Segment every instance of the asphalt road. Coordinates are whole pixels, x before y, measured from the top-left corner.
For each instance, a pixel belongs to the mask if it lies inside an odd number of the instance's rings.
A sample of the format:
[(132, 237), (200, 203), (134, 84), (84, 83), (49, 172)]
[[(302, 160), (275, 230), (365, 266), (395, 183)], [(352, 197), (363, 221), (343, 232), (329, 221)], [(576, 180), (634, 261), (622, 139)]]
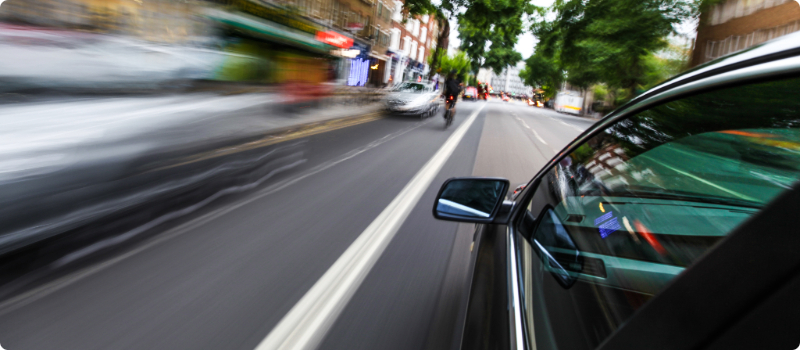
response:
[(469, 275), (472, 227), (432, 219), (431, 206), (441, 183), (449, 177), (474, 175), (507, 177), (515, 184), (527, 182), (546, 161), (594, 121), (560, 114), (514, 102), (460, 102), (454, 125), (443, 131), (443, 118), (418, 119), (390, 117), (292, 140), (303, 145), (305, 162), (280, 172), (249, 193), (225, 197), (196, 212), (153, 228), (145, 238), (126, 240), (96, 256), (76, 262), (48, 267), (45, 281), (0, 302), (0, 344), (7, 349), (255, 349), (383, 211), (390, 205), (465, 121), (477, 110), (477, 116), (392, 238), (320, 340), (320, 349), (440, 349), (457, 347)]

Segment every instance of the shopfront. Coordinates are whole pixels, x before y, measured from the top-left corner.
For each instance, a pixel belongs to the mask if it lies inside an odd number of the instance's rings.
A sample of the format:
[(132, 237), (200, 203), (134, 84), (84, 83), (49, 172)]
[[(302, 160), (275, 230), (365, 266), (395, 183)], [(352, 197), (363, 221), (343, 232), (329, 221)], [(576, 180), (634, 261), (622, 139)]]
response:
[(371, 67), (373, 66), (369, 53), (370, 53), (370, 45), (359, 41), (355, 41), (350, 49), (352, 53), (356, 53), (356, 55), (343, 60), (342, 68), (346, 68), (346, 74), (341, 75), (347, 77), (345, 84), (349, 86), (366, 86), (369, 81)]
[(219, 35), (225, 43), (225, 50), (230, 54), (217, 71), (214, 78), (219, 80), (264, 83), (285, 83), (289, 82), (318, 83), (330, 80), (333, 75), (329, 51), (336, 47), (317, 39), (316, 34), (324, 29), (295, 15), (279, 7), (239, 1), (229, 1), (225, 7), (212, 7), (204, 10), (204, 16), (217, 23)]
[(389, 60), (389, 57), (384, 55), (379, 55), (374, 52), (370, 54), (371, 59), (369, 80), (368, 85), (375, 87), (383, 87), (387, 83), (388, 79), (386, 74)]

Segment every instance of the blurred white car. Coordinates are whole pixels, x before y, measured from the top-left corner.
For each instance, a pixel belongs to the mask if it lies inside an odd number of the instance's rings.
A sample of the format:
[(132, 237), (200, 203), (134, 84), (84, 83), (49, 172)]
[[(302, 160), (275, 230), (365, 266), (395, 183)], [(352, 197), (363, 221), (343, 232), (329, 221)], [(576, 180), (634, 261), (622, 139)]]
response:
[(392, 89), (387, 95), (384, 102), (386, 110), (391, 113), (398, 114), (419, 116), (421, 118), (425, 118), (433, 115), (438, 109), (441, 103), (440, 99), (441, 91), (434, 89), (434, 85), (429, 83), (405, 82)]
[(43, 30), (25, 27), (0, 26), (0, 79), (3, 91), (24, 88), (153, 88), (165, 82), (181, 80), (210, 78), (216, 68), (220, 66), (228, 53), (191, 46), (168, 46), (144, 42), (133, 38), (54, 30)]

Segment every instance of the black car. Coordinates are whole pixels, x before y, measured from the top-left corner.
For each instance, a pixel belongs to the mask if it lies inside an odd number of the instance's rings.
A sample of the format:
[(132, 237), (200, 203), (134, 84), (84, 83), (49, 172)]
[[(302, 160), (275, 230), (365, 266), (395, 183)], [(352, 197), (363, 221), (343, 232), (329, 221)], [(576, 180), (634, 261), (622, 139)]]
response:
[(797, 222), (800, 200), (800, 32), (700, 66), (654, 88), (615, 111), (580, 135), (513, 196), (508, 196), (509, 181), (496, 178), (453, 178), (443, 184), (432, 211), (437, 219), (474, 223), (477, 248), (461, 349), (796, 349), (800, 343), (800, 226)]

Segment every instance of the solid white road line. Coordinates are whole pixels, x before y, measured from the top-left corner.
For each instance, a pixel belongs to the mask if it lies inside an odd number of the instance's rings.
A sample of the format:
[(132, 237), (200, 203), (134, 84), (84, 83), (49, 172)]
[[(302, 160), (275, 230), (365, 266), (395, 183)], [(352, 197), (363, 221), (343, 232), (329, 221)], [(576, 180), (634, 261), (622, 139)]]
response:
[(424, 192), (431, 184), (433, 180), (462, 139), (480, 111), (485, 107), (485, 103), (473, 113), (448, 139), (434, 156), (429, 160), (385, 209), (362, 233), (286, 315), (256, 348), (256, 350), (289, 349), (312, 349), (316, 348), (401, 226)]

